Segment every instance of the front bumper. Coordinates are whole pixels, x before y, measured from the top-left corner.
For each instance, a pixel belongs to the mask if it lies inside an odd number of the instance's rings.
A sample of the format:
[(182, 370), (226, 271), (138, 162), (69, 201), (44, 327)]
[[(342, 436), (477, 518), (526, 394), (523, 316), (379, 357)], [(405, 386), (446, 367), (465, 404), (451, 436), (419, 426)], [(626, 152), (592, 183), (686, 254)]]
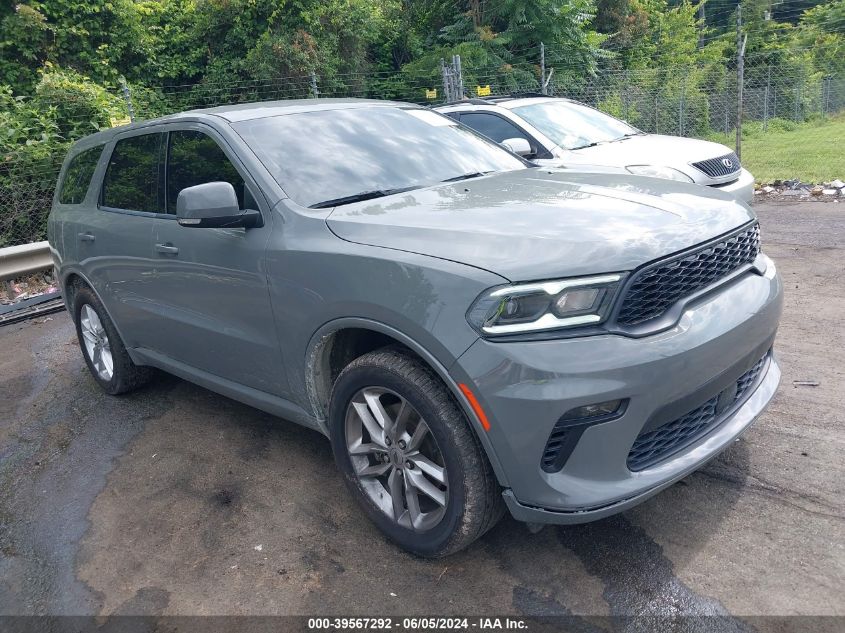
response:
[[(771, 262), (764, 275), (752, 271), (688, 306), (678, 323), (671, 329), (641, 339), (610, 335), (542, 341), (502, 343), (479, 339), (451, 368), (455, 380), (471, 385), (488, 417), (491, 429), (482, 438), (501, 483), (506, 487), (505, 500), (515, 518), (531, 522), (574, 523), (597, 519), (633, 506), (695, 470), (730, 445), (763, 410), (775, 393), (781, 372), (773, 356), (751, 392), (708, 433), (659, 462), (633, 473), (626, 464), (631, 447), (644, 427), (672, 407), (696, 407), (710, 397), (714, 383), (734, 380), (772, 346), (782, 308), (782, 284)], [(629, 399), (622, 417), (586, 428), (562, 468), (556, 472), (544, 472), (540, 463), (551, 431), (560, 417), (571, 408), (616, 399)]]
[(743, 168), (740, 173), (739, 177), (735, 180), (729, 183), (722, 185), (709, 185), (722, 191), (733, 194), (739, 200), (750, 204), (754, 196), (754, 186), (755, 182), (753, 176), (750, 172)]

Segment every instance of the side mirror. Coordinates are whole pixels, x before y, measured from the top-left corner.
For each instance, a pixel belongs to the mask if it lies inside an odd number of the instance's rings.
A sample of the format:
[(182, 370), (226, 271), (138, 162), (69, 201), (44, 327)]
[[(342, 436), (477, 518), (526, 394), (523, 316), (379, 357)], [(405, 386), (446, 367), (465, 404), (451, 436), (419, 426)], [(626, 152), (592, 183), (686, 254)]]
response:
[(177, 200), (177, 222), (182, 226), (194, 228), (250, 228), (262, 226), (261, 214), (255, 210), (240, 210), (235, 188), (229, 182), (209, 182), (180, 190)]
[(533, 154), (533, 151), (527, 139), (519, 137), (504, 139), (500, 144), (506, 149), (514, 153), (524, 157)]

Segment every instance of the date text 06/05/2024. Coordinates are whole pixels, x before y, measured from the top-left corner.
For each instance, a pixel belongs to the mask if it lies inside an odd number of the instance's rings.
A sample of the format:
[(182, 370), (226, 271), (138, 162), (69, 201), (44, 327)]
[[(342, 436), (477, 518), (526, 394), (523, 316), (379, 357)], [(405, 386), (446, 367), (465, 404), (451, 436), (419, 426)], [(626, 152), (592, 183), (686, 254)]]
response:
[(527, 628), (526, 622), (520, 618), (498, 617), (477, 617), (473, 618), (459, 617), (407, 617), (400, 620), (389, 617), (336, 617), (332, 618), (309, 618), (307, 625), (309, 630), (467, 630), (523, 630)]

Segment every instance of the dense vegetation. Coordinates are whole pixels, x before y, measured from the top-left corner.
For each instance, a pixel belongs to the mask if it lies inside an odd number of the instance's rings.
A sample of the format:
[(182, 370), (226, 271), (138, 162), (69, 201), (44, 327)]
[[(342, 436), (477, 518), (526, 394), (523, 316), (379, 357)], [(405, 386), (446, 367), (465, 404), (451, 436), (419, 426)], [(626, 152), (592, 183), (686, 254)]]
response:
[[(137, 114), (145, 117), (185, 108), (228, 101), (311, 95), (312, 72), (322, 95), (353, 95), (425, 100), (425, 89), (440, 87), (440, 59), (461, 55), (465, 87), (492, 85), (494, 90), (539, 89), (539, 43), (545, 44), (547, 68), (554, 68), (552, 89), (586, 99), (648, 130), (663, 124), (669, 131), (703, 135), (721, 129), (722, 112), (714, 112), (711, 95), (735, 90), (736, 0), (706, 0), (698, 4), (683, 0), (220, 0), (28, 0), (18, 4), (0, 3), (0, 211), (0, 243), (39, 236), (43, 226), (24, 207), (34, 191), (45, 197), (55, 174), (55, 163), (69, 141), (127, 116), (119, 85), (128, 82)], [(822, 97), (824, 76), (833, 76), (845, 88), (845, 1), (749, 0), (742, 3), (744, 30), (748, 35), (747, 62), (748, 86), (787, 78), (773, 100), (799, 120), (814, 109), (803, 106)], [(724, 128), (733, 127), (727, 115), (731, 103), (724, 97)], [(801, 78), (798, 90), (791, 78)]]

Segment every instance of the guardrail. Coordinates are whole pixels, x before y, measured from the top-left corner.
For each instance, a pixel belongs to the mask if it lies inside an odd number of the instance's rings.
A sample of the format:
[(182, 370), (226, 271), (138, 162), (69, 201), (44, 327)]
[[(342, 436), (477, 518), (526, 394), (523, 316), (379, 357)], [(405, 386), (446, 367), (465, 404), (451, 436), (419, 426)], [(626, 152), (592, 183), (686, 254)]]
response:
[(0, 249), (0, 281), (11, 279), (50, 268), (53, 264), (48, 241), (33, 243), (8, 247)]

